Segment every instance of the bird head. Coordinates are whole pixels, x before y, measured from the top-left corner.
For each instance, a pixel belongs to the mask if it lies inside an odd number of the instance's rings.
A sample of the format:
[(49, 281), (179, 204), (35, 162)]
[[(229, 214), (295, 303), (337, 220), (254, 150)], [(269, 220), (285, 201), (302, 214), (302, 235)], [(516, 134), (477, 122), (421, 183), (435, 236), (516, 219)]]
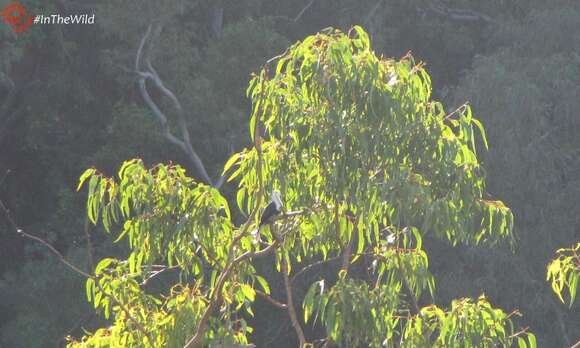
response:
[(276, 207), (278, 210), (282, 208), (283, 204), (281, 199), (281, 195), (279, 191), (275, 190), (273, 190), (271, 194), (271, 200), (276, 206)]

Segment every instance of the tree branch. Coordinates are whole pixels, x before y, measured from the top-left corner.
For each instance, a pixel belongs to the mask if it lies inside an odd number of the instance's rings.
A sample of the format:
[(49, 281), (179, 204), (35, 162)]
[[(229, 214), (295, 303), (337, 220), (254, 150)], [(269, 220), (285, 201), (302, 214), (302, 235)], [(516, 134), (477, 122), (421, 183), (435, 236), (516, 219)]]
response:
[(527, 332), (528, 332), (529, 328), (530, 327), (526, 327), (510, 335), (508, 338), (517, 338), (517, 337), (522, 335)]
[(78, 267), (66, 260), (62, 254), (48, 242), (41, 238), (27, 233), (18, 227), (9, 210), (4, 204), (0, 198), (0, 209), (2, 209), (8, 221), (17, 234), (25, 238), (33, 240), (42, 244), (50, 250), (58, 259), (62, 263), (78, 274), (82, 275), (82, 276), (87, 278), (91, 278), (91, 275), (82, 270)]
[(277, 242), (274, 242), (267, 247), (257, 252), (247, 252), (234, 259), (222, 273), (221, 273), (211, 294), (209, 304), (204, 313), (199, 323), (195, 334), (190, 341), (189, 340), (183, 348), (195, 348), (200, 347), (208, 324), (209, 318), (218, 307), (222, 300), (222, 293), (223, 287), (234, 267), (246, 259), (263, 257), (273, 251), (277, 246)]
[[(0, 200), (0, 208), (4, 211), (6, 218), (17, 234), (40, 243), (50, 250), (57, 258), (62, 263), (78, 274), (86, 278), (94, 279), (99, 288), (104, 295), (108, 297), (124, 311), (127, 316), (147, 338), (152, 345), (154, 342), (141, 323), (134, 318), (126, 306), (122, 303), (112, 294), (105, 292), (100, 283), (96, 277), (82, 270), (70, 262), (55, 248), (47, 241), (39, 237), (26, 233), (17, 225), (10, 212), (1, 199)], [(92, 249), (90, 241), (90, 236), (88, 230), (89, 226), (87, 222), (85, 225), (85, 232), (87, 235), (87, 241), (89, 257), (89, 261), (92, 265), (93, 256), (92, 258)], [(8, 172), (0, 182), (1, 185), (4, 181)]]
[[(187, 156), (204, 182), (214, 187), (219, 189), (224, 182), (225, 176), (223, 175), (214, 182), (210, 177), (201, 159), (193, 147), (187, 124), (186, 116), (181, 103), (177, 97), (164, 83), (150, 61), (150, 55), (154, 38), (159, 35), (162, 29), (162, 25), (156, 25), (154, 29), (151, 23), (140, 42), (135, 59), (135, 71), (138, 76), (138, 86), (140, 93), (146, 104), (151, 110), (161, 125), (163, 135), (167, 141), (180, 148)], [(152, 81), (162, 94), (169, 98), (176, 111), (178, 128), (180, 133), (180, 138), (174, 135), (171, 131), (167, 116), (153, 100), (147, 89), (147, 83), (148, 79)], [(151, 38), (153, 31), (153, 38)]]
[(284, 280), (284, 284), (286, 292), (287, 301), (287, 308), (290, 319), (293, 327), (298, 337), (299, 341), (299, 347), (304, 347), (306, 343), (305, 335), (299, 322), (297, 316), (293, 301), (293, 296), (291, 284), (288, 273), (288, 267), (286, 259), (283, 254), (281, 256), (281, 269)]
[[(95, 280), (95, 282), (103, 294), (108, 297), (125, 312), (130, 321), (131, 321), (136, 325), (138, 330), (142, 332), (147, 338), (152, 345), (154, 342), (141, 323), (134, 318), (126, 306), (122, 303), (112, 294), (105, 292), (100, 283), (96, 277), (82, 270), (70, 262), (55, 248), (47, 241), (39, 237), (26, 233), (17, 225), (10, 212), (1, 199), (0, 200), (0, 207), (4, 212), (7, 219), (17, 234), (21, 235), (21, 236), (35, 241), (43, 245), (51, 251), (51, 253), (55, 255), (59, 261), (78, 274), (86, 278), (90, 278)], [(89, 248), (89, 259), (92, 264), (92, 253)], [(87, 241), (87, 244), (90, 248), (90, 237)], [(87, 224), (84, 229), (88, 235)]]

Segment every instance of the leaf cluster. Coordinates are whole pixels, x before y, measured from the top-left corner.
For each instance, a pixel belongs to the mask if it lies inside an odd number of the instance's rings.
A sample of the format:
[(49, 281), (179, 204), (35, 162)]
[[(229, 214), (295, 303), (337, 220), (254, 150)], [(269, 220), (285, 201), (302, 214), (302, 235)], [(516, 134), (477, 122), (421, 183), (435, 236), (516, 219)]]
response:
[(553, 290), (562, 303), (568, 302), (571, 307), (574, 303), (576, 298), (580, 276), (580, 242), (575, 247), (559, 249), (556, 253), (556, 258), (550, 262), (547, 268), (547, 279), (551, 284)]

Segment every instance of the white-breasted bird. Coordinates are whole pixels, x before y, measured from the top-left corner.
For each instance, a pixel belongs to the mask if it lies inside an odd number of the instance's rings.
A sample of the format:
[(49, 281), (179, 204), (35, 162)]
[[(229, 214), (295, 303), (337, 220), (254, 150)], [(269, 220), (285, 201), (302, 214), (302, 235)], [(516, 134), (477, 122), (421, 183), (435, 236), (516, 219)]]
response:
[(263, 210), (261, 215), (259, 224), (258, 229), (252, 232), (252, 237), (253, 235), (255, 241), (258, 242), (260, 237), (260, 231), (263, 226), (268, 224), (274, 221), (274, 218), (282, 212), (283, 205), (282, 203), (281, 196), (279, 191), (274, 190), (271, 194), (271, 199), (268, 205)]

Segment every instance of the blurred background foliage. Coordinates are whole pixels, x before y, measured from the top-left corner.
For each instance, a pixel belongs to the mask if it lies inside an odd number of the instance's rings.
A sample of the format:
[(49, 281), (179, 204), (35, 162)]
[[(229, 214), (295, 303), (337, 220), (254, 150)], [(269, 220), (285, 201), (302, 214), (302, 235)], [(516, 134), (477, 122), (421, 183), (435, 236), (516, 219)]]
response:
[[(573, 245), (580, 234), (580, 136), (580, 4), (574, 1), (556, 0), (477, 1), (473, 0), (273, 0), (222, 0), (106, 1), (22, 0), (23, 4), (31, 14), (96, 13), (96, 25), (38, 25), (21, 34), (13, 34), (8, 26), (0, 22), (0, 175), (11, 170), (0, 190), (0, 197), (11, 209), (17, 222), (29, 232), (44, 237), (79, 265), (87, 266), (83, 229), (83, 195), (74, 193), (79, 174), (92, 165), (111, 176), (125, 159), (140, 157), (148, 164), (173, 161), (197, 175), (184, 154), (161, 136), (157, 121), (142, 100), (135, 83), (134, 62), (139, 42), (152, 20), (166, 23), (156, 42), (150, 59), (167, 86), (178, 96), (185, 110), (193, 144), (214, 178), (231, 151), (246, 146), (250, 104), (243, 94), (252, 73), (291, 43), (331, 25), (345, 30), (357, 23), (368, 29), (378, 55), (400, 57), (410, 50), (416, 58), (425, 61), (434, 83), (434, 93), (451, 111), (468, 100), (487, 129), (490, 150), (482, 153), (491, 195), (500, 197), (514, 210), (518, 242), (515, 252), (502, 248), (451, 247), (435, 240), (424, 241), (431, 260), (431, 269), (438, 281), (437, 303), (448, 304), (451, 299), (485, 293), (492, 303), (509, 311), (518, 308), (525, 316), (519, 320), (536, 334), (540, 347), (562, 347), (580, 340), (580, 311), (577, 303), (570, 309), (558, 302), (545, 281), (545, 267), (557, 248)], [(80, 335), (83, 327), (91, 329), (103, 324), (85, 301), (82, 280), (57, 263), (43, 248), (20, 239), (1, 217), (0, 230), (0, 347), (42, 347), (60, 345), (65, 334)], [(287, 317), (264, 306), (257, 309), (253, 325), (269, 325), (255, 341), (260, 346), (295, 346), (287, 337), (290, 326)], [(98, 232), (94, 242), (99, 256), (116, 254)], [(151, 87), (152, 96), (174, 121), (170, 103)], [(0, 0), (0, 8), (10, 1)]]

